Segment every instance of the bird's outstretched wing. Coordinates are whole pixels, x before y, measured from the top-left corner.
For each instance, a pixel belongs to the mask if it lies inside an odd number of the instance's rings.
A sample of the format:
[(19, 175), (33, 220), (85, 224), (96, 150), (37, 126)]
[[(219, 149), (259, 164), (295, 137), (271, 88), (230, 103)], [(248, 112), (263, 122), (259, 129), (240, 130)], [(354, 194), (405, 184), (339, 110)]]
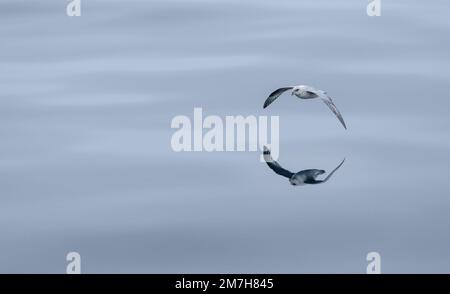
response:
[(333, 101), (326, 93), (326, 92), (321, 91), (317, 91), (316, 93), (321, 99), (330, 109), (337, 117), (346, 130), (347, 128), (343, 118), (341, 114), (333, 102)]
[(345, 157), (340, 164), (330, 173), (328, 175), (325, 179), (321, 180), (318, 180), (314, 183), (316, 184), (323, 183), (327, 182), (336, 171), (341, 167), (345, 160)]
[(288, 90), (293, 89), (293, 87), (282, 87), (284, 88), (280, 88), (271, 93), (264, 103), (264, 107), (262, 108), (265, 108), (271, 104), (274, 101), (283, 93)]
[(282, 176), (286, 177), (290, 179), (290, 178), (295, 174), (281, 167), (281, 165), (277, 162), (273, 160), (270, 153), (270, 149), (268, 149), (265, 145), (263, 153), (264, 159), (269, 167), (276, 173)]

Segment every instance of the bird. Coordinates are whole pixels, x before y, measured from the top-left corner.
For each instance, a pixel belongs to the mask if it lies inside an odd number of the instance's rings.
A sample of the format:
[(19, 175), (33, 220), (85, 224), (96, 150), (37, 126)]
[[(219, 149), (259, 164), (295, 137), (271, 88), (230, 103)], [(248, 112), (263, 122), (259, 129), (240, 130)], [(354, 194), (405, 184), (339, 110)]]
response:
[(271, 169), (277, 174), (285, 177), (289, 179), (290, 184), (294, 186), (301, 186), (309, 184), (321, 184), (327, 182), (336, 171), (341, 167), (345, 160), (345, 157), (340, 163), (325, 179), (321, 180), (316, 179), (318, 176), (326, 173), (326, 171), (321, 169), (310, 169), (302, 170), (296, 173), (294, 173), (285, 169), (276, 161), (275, 162), (271, 156), (270, 149), (264, 146), (263, 155), (265, 161), (269, 167)]
[(313, 87), (305, 85), (300, 85), (296, 86), (283, 87), (278, 89), (271, 93), (265, 101), (263, 109), (265, 108), (275, 101), (280, 95), (289, 90), (292, 90), (290, 95), (294, 95), (301, 99), (309, 99), (320, 98), (330, 109), (337, 117), (345, 129), (347, 129), (346, 125), (342, 116), (330, 96), (327, 95), (327, 92), (313, 88)]

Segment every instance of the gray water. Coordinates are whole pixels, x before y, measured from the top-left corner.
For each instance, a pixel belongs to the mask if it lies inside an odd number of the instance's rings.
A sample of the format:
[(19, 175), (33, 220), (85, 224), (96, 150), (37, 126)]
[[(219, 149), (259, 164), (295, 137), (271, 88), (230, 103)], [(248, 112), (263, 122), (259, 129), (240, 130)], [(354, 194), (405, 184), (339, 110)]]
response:
[[(66, 16), (66, 1), (0, 0), (0, 273), (65, 273), (67, 252), (74, 251), (81, 253), (83, 273), (365, 273), (367, 252), (380, 252), (383, 273), (450, 273), (449, 95), (450, 3), (446, 1), (382, 1), (381, 17), (368, 17), (364, 0), (329, 1), (207, 1), (153, 1), (83, 0), (81, 17)], [(331, 171), (345, 156), (346, 162), (325, 185), (294, 187), (259, 161), (259, 152), (173, 152), (170, 145), (172, 117), (180, 114), (192, 117), (194, 107), (202, 107), (205, 115), (280, 115), (280, 164), (294, 171), (315, 167)], [(349, 130), (345, 131), (330, 111), (319, 101), (300, 101), (284, 95), (267, 109), (261, 109), (266, 96), (276, 88), (290, 84), (308, 84), (328, 91), (344, 116)]]

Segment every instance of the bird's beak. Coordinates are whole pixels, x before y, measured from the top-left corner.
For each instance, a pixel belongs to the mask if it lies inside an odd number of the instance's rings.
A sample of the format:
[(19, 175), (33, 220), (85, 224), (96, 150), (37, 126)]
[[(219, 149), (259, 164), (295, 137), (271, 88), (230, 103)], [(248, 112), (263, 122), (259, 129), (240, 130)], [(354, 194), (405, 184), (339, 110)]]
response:
[(291, 96), (294, 95), (294, 91), (292, 91), (291, 94)]

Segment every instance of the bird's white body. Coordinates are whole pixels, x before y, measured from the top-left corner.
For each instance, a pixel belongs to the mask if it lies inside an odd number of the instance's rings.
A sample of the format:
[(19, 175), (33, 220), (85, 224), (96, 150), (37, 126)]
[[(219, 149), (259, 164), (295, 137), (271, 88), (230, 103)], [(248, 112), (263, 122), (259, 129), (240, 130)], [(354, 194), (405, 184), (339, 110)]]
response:
[(301, 99), (311, 99), (319, 97), (317, 93), (321, 92), (324, 93), (326, 93), (323, 91), (314, 89), (314, 88), (309, 86), (303, 85), (298, 85), (300, 86), (295, 86), (292, 90), (292, 94), (290, 95), (294, 95), (297, 97)]
[(309, 170), (305, 170), (295, 173), (289, 180), (290, 184), (296, 186), (301, 186), (306, 185), (311, 182), (316, 180), (316, 177), (320, 175), (325, 173), (325, 170), (311, 169)]

